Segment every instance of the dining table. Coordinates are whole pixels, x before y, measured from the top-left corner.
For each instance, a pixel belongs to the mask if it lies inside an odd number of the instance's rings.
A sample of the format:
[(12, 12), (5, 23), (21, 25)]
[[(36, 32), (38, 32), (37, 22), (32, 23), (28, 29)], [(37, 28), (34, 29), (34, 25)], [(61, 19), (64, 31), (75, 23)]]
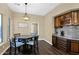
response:
[[(22, 53), (24, 54), (31, 53), (31, 50), (25, 46), (28, 44), (26, 44), (28, 40), (32, 39), (34, 36), (35, 35), (19, 35), (21, 36), (17, 36), (15, 37), (19, 39), (17, 40), (22, 40), (24, 44), (23, 46), (23, 50)], [(16, 40), (17, 39), (13, 40), (16, 41)]]

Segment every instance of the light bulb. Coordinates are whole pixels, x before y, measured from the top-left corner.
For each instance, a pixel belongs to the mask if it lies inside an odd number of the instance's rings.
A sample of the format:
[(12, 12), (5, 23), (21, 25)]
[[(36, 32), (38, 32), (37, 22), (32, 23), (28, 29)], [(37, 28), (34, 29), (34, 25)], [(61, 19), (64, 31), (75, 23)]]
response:
[(28, 17), (24, 17), (25, 21), (26, 20), (30, 19)]

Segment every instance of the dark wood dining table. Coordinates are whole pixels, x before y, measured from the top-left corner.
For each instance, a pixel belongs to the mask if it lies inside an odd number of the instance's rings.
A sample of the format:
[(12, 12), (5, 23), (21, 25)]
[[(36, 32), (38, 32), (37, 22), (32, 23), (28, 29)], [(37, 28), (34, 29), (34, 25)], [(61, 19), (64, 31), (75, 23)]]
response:
[[(32, 35), (19, 35), (21, 36), (17, 36), (15, 37), (19, 39), (17, 40), (22, 40), (24, 44), (22, 53), (25, 54), (29, 53), (27, 52), (30, 51), (27, 47), (26, 49), (26, 44), (28, 40), (32, 39), (34, 36)], [(16, 39), (15, 40), (16, 42)]]

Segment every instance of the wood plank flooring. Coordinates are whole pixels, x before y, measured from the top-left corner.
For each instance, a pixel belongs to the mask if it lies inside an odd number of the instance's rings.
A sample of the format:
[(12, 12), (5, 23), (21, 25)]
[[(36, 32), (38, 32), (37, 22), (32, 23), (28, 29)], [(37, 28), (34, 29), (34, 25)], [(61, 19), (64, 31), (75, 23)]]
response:
[[(51, 45), (46, 42), (47, 41), (41, 40), (39, 42), (39, 54), (37, 53), (36, 55), (70, 55), (67, 53), (57, 49)], [(9, 49), (3, 54), (6, 55), (11, 55), (9, 53)], [(16, 54), (19, 55), (25, 55), (21, 53), (20, 53)], [(27, 55), (33, 55), (35, 54), (30, 53), (32, 54), (25, 54)], [(14, 52), (13, 51), (13, 53), (14, 53)], [(12, 53), (12, 55), (13, 55), (13, 54)]]

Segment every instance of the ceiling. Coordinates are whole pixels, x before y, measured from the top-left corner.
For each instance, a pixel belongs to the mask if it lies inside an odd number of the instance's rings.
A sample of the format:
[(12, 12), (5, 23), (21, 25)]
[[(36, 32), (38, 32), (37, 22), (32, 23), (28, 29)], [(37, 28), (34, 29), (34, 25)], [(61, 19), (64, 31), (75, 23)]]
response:
[[(58, 3), (28, 3), (27, 6), (27, 12), (28, 14), (41, 15), (43, 16), (49, 12), (53, 9), (58, 5), (60, 4)], [(16, 12), (25, 13), (25, 4), (23, 3), (8, 3), (7, 5), (9, 6), (12, 11)]]

